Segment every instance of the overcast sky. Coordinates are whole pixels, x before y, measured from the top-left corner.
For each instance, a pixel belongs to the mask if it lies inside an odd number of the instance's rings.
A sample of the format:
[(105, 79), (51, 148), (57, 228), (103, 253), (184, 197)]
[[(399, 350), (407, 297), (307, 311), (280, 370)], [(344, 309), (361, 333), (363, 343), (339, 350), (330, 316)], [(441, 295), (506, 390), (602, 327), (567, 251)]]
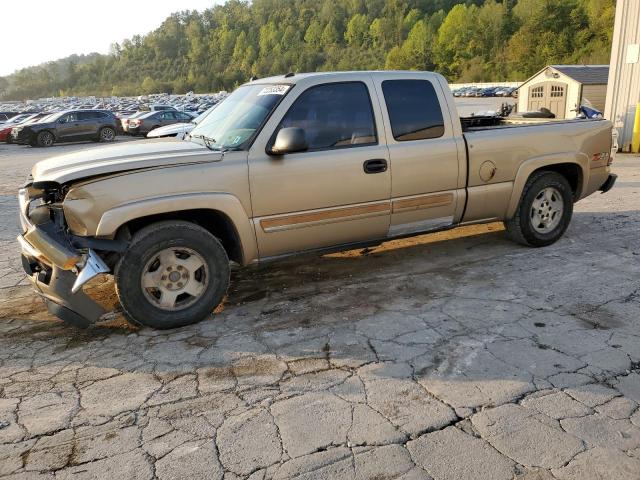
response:
[(218, 3), (224, 3), (224, 0), (110, 0), (106, 1), (86, 0), (9, 0), (2, 2), (0, 29), (0, 35), (4, 41), (0, 61), (0, 76), (11, 73), (17, 69), (65, 57), (74, 53), (108, 53), (110, 44), (119, 42), (136, 34), (144, 34), (158, 27), (171, 12), (195, 9), (201, 11)]

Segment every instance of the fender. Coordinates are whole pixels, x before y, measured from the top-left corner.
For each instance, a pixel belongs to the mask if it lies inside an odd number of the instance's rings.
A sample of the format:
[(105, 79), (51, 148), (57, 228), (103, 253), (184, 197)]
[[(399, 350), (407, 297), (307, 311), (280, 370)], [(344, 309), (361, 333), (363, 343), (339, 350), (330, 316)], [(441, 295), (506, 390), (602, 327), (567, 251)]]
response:
[(240, 240), (244, 264), (253, 263), (258, 257), (257, 243), (253, 225), (238, 198), (230, 194), (220, 193), (184, 193), (186, 194), (169, 195), (145, 199), (123, 204), (104, 212), (99, 221), (95, 237), (112, 237), (120, 227), (131, 220), (152, 215), (198, 209), (213, 210), (220, 212), (228, 216), (236, 228)]
[(575, 152), (562, 152), (530, 158), (521, 164), (516, 174), (511, 195), (506, 214), (506, 219), (510, 219), (514, 216), (521, 199), (525, 184), (533, 172), (542, 168), (560, 164), (575, 164), (580, 168), (582, 175), (581, 189), (579, 193), (579, 198), (583, 197), (589, 178), (589, 160), (586, 154)]

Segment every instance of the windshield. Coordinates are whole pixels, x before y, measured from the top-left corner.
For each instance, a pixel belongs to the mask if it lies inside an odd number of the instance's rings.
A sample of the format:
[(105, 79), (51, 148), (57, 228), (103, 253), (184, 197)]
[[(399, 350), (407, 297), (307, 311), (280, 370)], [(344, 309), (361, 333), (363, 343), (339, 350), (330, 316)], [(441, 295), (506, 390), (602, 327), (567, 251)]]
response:
[(33, 123), (38, 122), (38, 123), (42, 122), (43, 123), (51, 121), (60, 114), (56, 113), (53, 113), (55, 114), (50, 114), (43, 117), (37, 117), (33, 119)]
[(56, 112), (40, 120), (38, 123), (44, 123), (44, 119), (47, 122), (52, 122), (56, 121), (64, 115), (70, 111), (62, 111), (60, 112)]
[(246, 85), (237, 89), (228, 97), (217, 105), (191, 132), (189, 139), (193, 141), (201, 140), (210, 148), (223, 150), (230, 149), (239, 150), (244, 149), (254, 135), (290, 88), (290, 85)]

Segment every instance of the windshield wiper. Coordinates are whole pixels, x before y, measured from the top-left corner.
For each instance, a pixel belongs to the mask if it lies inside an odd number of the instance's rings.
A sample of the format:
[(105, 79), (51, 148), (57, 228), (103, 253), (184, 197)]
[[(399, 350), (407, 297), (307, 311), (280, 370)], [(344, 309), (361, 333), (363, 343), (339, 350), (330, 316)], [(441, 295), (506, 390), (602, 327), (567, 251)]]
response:
[(205, 145), (209, 150), (216, 151), (220, 151), (220, 149), (214, 147), (213, 144), (215, 144), (215, 139), (208, 137), (204, 135), (190, 135), (190, 138), (197, 138), (202, 140)]

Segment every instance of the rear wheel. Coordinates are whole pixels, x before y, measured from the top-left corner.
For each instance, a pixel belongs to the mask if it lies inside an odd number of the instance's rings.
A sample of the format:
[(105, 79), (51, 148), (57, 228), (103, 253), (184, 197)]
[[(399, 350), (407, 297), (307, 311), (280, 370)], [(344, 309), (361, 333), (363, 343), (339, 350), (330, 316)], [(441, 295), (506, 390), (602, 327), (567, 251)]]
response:
[(36, 145), (40, 147), (48, 147), (52, 146), (55, 140), (53, 135), (51, 132), (47, 131), (41, 131), (37, 136), (36, 141)]
[(116, 132), (113, 128), (109, 127), (104, 127), (100, 129), (98, 136), (98, 141), (103, 142), (110, 142), (114, 140), (116, 136)]
[(180, 221), (167, 221), (150, 225), (136, 233), (128, 249), (117, 266), (115, 275), (116, 289), (126, 316), (132, 323), (160, 329), (176, 328), (198, 322), (210, 315), (224, 297), (229, 284), (229, 260), (220, 242), (208, 231), (192, 223)]
[(570, 186), (566, 178), (556, 172), (542, 171), (533, 174), (526, 183), (520, 203), (513, 218), (505, 222), (508, 235), (512, 240), (528, 246), (541, 247), (553, 244), (562, 237), (568, 227), (572, 217), (573, 207), (573, 194)]

